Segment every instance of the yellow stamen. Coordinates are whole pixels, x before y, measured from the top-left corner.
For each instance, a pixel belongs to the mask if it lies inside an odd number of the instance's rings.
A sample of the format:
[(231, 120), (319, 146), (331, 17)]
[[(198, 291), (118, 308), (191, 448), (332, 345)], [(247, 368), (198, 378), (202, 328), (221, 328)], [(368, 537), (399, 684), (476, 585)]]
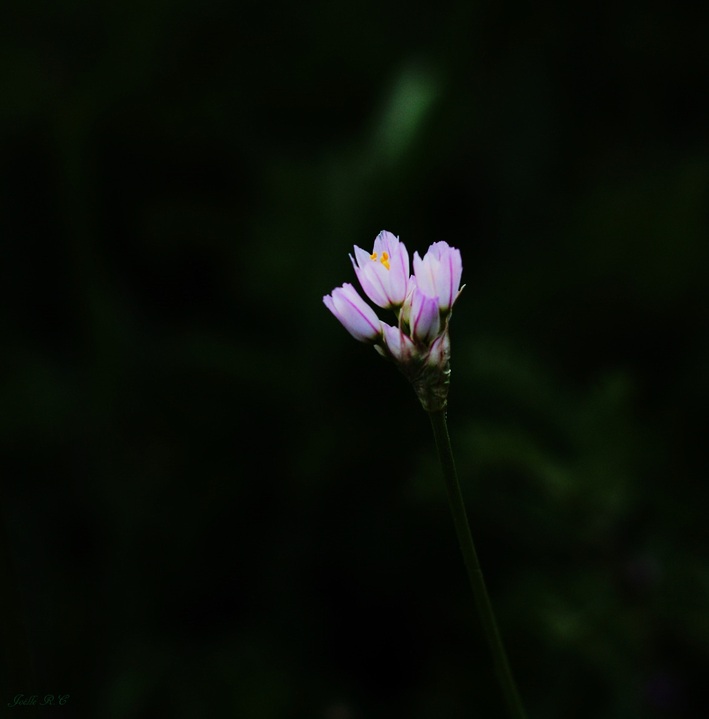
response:
[[(384, 265), (387, 270), (390, 270), (389, 256), (387, 252), (383, 250), (380, 260), (380, 262)], [(370, 260), (377, 261), (379, 253), (375, 252), (370, 255)]]

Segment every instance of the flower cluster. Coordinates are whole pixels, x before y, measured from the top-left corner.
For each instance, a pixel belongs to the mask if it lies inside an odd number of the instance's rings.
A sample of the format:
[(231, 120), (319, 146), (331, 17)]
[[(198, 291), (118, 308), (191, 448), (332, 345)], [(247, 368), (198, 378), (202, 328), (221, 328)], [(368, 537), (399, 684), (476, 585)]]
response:
[(459, 250), (451, 247), (445, 242), (435, 242), (421, 258), (416, 251), (413, 258), (414, 273), (410, 274), (409, 254), (404, 244), (390, 232), (382, 231), (375, 240), (371, 254), (355, 246), (352, 261), (355, 273), (366, 296), (379, 308), (394, 310), (398, 322), (394, 327), (382, 321), (351, 284), (346, 283), (323, 298), (324, 303), (355, 339), (373, 344), (379, 353), (394, 361), (411, 382), (425, 409), (435, 411), (445, 408), (448, 393), (450, 346), (448, 327), (453, 305), (461, 291), (462, 262)]

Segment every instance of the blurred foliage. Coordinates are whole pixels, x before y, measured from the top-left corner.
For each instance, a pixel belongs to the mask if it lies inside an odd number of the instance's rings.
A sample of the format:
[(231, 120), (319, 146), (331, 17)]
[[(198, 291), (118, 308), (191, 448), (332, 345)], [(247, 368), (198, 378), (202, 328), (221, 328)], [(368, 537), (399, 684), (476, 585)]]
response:
[(234, 716), (264, 719), (504, 716), (459, 557), (426, 418), (403, 379), (368, 347), (354, 343), (321, 304), (321, 296), (354, 276), (346, 254), (386, 227), (419, 252), (441, 238), (462, 249), (466, 287), (453, 318), (453, 377), (449, 422), (479, 552), (530, 718), (704, 717), (709, 653), (705, 409), (708, 396), (709, 149), (704, 89), (709, 69), (706, 6), (452, 3), (402, 12), (390, 4), (274, 4), (207, 2), (8, 2), (0, 9), (0, 197), (4, 346), (0, 392), (3, 545), (1, 707), (19, 693), (71, 694), (65, 717)]

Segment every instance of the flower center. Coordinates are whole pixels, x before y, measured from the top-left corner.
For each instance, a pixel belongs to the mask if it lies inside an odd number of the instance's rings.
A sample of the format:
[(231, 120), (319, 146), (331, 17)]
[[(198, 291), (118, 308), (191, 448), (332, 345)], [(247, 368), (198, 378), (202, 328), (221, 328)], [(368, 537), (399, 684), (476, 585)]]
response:
[[(379, 260), (384, 267), (388, 270), (390, 270), (389, 256), (387, 252), (383, 251)], [(373, 261), (377, 261), (378, 257), (378, 253), (375, 252), (369, 256)]]

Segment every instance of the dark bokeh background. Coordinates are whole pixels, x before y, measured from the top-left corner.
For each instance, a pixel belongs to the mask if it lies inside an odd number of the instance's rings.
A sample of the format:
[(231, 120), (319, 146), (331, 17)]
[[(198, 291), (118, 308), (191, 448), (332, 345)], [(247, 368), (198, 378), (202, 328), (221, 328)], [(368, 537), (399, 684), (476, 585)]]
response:
[(425, 415), (402, 377), (369, 348), (354, 342), (321, 304), (321, 296), (354, 277), (347, 253), (387, 228), (420, 253), (438, 239), (462, 249), (466, 287), (453, 318), (453, 376), (449, 422), (474, 533), (530, 719), (705, 717), (709, 652), (706, 413), (709, 390), (708, 320), (709, 182), (707, 8), (623, 0), (611, 6), (455, 2), (416, 9), (371, 2), (290, 4), (123, 0), (103, 3), (6, 1), (0, 12), (0, 181), (2, 324), (0, 443), (2, 459), (2, 713), (16, 693), (70, 694), (63, 717), (230, 717), (343, 719), (502, 717), (503, 709), (466, 584)]

